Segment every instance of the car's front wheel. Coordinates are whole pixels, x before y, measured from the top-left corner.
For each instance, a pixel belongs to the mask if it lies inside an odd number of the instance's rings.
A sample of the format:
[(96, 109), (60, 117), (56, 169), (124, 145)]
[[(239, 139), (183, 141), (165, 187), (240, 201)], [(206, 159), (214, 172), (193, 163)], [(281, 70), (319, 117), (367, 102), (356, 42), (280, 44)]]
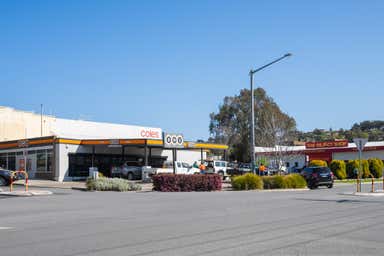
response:
[(333, 183), (326, 186), (329, 188), (332, 188), (333, 187)]
[(6, 179), (4, 177), (0, 176), (0, 186), (6, 186), (8, 183)]
[(127, 178), (129, 180), (133, 180), (133, 173), (129, 172), (131, 173), (128, 173)]

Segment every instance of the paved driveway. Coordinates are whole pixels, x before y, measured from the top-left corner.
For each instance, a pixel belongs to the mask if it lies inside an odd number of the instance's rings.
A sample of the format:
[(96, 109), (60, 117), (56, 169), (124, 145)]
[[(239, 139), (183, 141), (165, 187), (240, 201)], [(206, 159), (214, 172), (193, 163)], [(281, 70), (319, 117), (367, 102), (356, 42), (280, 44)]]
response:
[(333, 189), (324, 189), (296, 192), (228, 192), (194, 193), (152, 193), (87, 192), (67, 190), (54, 190), (55, 195), (46, 197), (20, 198), (0, 198), (0, 255), (35, 255), (39, 256), (70, 255), (251, 255), (384, 255), (384, 222), (383, 218), (384, 198), (370, 198), (341, 195), (340, 192), (353, 191), (354, 185), (338, 185)]

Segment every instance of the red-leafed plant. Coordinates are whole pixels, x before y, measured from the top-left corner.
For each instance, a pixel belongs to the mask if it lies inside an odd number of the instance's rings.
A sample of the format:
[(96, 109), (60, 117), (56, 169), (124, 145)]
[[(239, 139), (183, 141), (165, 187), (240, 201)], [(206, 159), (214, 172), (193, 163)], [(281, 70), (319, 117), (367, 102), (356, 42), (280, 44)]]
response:
[(209, 174), (205, 175), (201, 174), (188, 175), (178, 174), (161, 174), (159, 175), (155, 175), (152, 177), (153, 181), (153, 188), (155, 191), (168, 192), (179, 192), (202, 191), (212, 191), (221, 190), (222, 186), (222, 176), (215, 174)]

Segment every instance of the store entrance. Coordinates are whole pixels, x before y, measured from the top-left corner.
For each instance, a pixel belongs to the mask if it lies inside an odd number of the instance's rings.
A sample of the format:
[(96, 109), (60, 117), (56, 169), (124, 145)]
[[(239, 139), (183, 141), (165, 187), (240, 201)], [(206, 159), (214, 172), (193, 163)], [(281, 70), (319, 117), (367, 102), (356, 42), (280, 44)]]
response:
[[(92, 157), (93, 159), (93, 166), (98, 168), (99, 173), (107, 177), (111, 177), (111, 170), (113, 166), (119, 166), (126, 162), (137, 163), (138, 166), (143, 165), (143, 155), (124, 155), (124, 157), (119, 154), (102, 154), (80, 153), (74, 153), (68, 155), (69, 159), (69, 168), (68, 177), (89, 177), (89, 167), (92, 167)], [(152, 156), (149, 160), (149, 164), (152, 164), (153, 167), (157, 167), (161, 166), (166, 161), (167, 157), (156, 156)]]

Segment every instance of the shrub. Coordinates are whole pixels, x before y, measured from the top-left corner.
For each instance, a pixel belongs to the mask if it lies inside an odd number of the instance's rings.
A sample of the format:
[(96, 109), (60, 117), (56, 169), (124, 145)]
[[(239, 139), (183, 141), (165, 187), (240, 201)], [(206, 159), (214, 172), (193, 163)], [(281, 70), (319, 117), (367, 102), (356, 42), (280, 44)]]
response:
[(273, 176), (263, 176), (263, 179), (264, 189), (274, 189), (295, 188), (304, 188), (308, 185), (307, 184), (305, 180), (301, 175), (297, 174), (289, 174), (291, 175), (281, 176), (277, 176), (279, 175)]
[(284, 179), (283, 176), (280, 176), (276, 175), (274, 176), (264, 176), (262, 177), (264, 186), (264, 189), (280, 189), (285, 187), (284, 183)]
[(375, 178), (379, 178), (382, 177), (383, 173), (383, 169), (384, 165), (382, 161), (381, 160), (376, 158), (373, 158), (368, 160), (369, 165), (369, 169), (371, 173)]
[(333, 160), (330, 164), (330, 168), (331, 170), (337, 178), (341, 180), (346, 179), (347, 175), (346, 169), (346, 165), (344, 161), (342, 160)]
[(262, 189), (263, 187), (263, 182), (261, 178), (257, 175), (251, 173), (247, 173), (247, 174), (241, 176), (237, 176), (232, 178), (232, 188), (235, 190), (245, 190)]
[(307, 187), (307, 184), (305, 179), (299, 174), (292, 174), (284, 176), (285, 184), (286, 184), (286, 188), (303, 188)]
[(328, 166), (326, 161), (320, 160), (311, 160), (309, 164), (309, 166), (312, 166), (310, 167), (315, 166), (326, 167)]
[(87, 190), (95, 191), (121, 191), (119, 192), (128, 191), (134, 191), (141, 190), (141, 186), (123, 179), (117, 178), (100, 178), (96, 179), (88, 178), (86, 182), (86, 186)]
[[(357, 173), (355, 173), (355, 170), (359, 170), (359, 160), (349, 160), (347, 163), (346, 167), (347, 173), (348, 178), (355, 178), (357, 177)], [(369, 178), (370, 176), (369, 164), (367, 160), (362, 160), (362, 178)]]
[(178, 174), (162, 174), (158, 175), (155, 175), (152, 177), (153, 181), (153, 188), (155, 191), (168, 192), (178, 192), (201, 191), (210, 191), (221, 190), (222, 184), (222, 179), (220, 175), (214, 174), (209, 174), (205, 175), (201, 174), (190, 175)]

